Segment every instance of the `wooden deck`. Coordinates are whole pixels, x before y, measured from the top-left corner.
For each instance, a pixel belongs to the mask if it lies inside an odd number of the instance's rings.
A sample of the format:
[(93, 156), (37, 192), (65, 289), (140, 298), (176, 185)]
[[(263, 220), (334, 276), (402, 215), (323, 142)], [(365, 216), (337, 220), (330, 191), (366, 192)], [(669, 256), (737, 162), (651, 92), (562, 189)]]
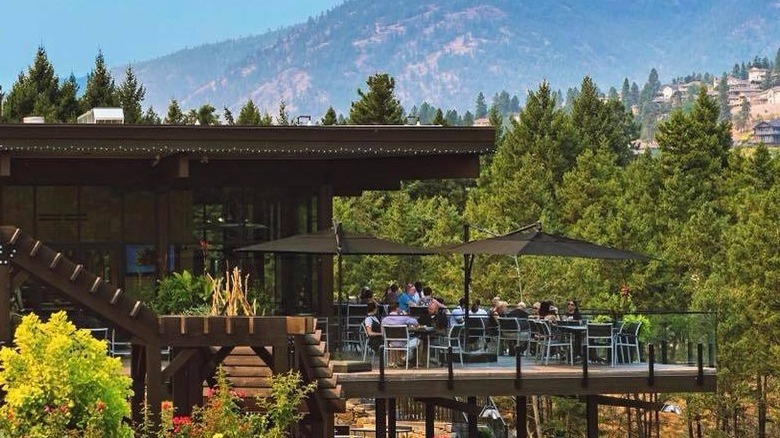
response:
[(450, 388), (447, 368), (389, 368), (385, 370), (385, 388), (380, 388), (380, 374), (375, 360), (372, 371), (351, 373), (336, 373), (337, 381), (341, 387), (343, 398), (370, 397), (390, 398), (399, 397), (444, 397), (489, 395), (494, 396), (565, 395), (575, 396), (626, 393), (713, 392), (716, 388), (716, 370), (704, 367), (701, 380), (697, 366), (654, 364), (652, 380), (647, 363), (617, 365), (613, 367), (606, 365), (589, 365), (587, 379), (583, 378), (583, 365), (544, 365), (535, 363), (532, 359), (523, 359), (519, 380), (515, 368), (515, 359), (511, 357), (501, 357), (498, 362), (487, 364), (466, 364), (463, 368), (458, 364), (454, 366), (452, 383)]

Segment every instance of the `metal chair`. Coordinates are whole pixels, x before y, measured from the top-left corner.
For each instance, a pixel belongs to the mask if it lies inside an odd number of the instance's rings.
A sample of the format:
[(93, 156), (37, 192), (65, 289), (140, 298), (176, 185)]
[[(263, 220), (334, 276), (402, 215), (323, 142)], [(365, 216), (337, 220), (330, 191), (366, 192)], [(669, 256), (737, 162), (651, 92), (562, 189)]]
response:
[(542, 334), (541, 343), (542, 352), (544, 360), (544, 364), (547, 365), (553, 348), (564, 349), (568, 354), (569, 358), (568, 362), (573, 364), (573, 350), (571, 337), (566, 334), (554, 329), (551, 323), (545, 320), (542, 320), (537, 323), (539, 326)]
[(365, 324), (361, 324), (360, 333), (362, 354), (362, 361), (366, 362), (367, 355), (370, 350), (372, 357), (372, 363), (374, 358), (377, 352), (370, 346), (370, 340), (371, 338), (368, 333)]
[(619, 356), (618, 359), (621, 363), (634, 363), (632, 356), (632, 350), (635, 351), (637, 362), (641, 362), (641, 358), (639, 344), (639, 333), (641, 326), (641, 321), (632, 321), (623, 324), (615, 339), (615, 347)]
[(362, 344), (361, 343), (361, 327), (367, 314), (367, 310), (366, 305), (356, 304), (351, 304), (347, 306), (346, 324), (343, 325), (344, 332), (342, 349), (348, 350), (352, 347), (356, 352), (360, 352)]
[(111, 329), (111, 337), (109, 347), (109, 351), (112, 357), (130, 356), (132, 352), (132, 343), (128, 341), (118, 340), (117, 331), (116, 329)]
[(615, 347), (615, 337), (613, 336), (612, 325), (611, 323), (591, 323), (589, 322), (586, 327), (586, 338), (588, 357), (585, 359), (590, 359), (590, 350), (608, 350), (610, 359), (611, 366), (614, 366), (616, 362)]
[[(457, 324), (449, 327), (446, 335), (429, 340), (428, 344), (427, 363), (426, 367), (430, 367), (431, 350), (438, 351), (448, 351), (451, 346), (452, 348), (452, 352), (459, 355), (461, 366), (464, 367), (463, 354), (463, 348), (461, 339), (464, 331), (464, 324)], [(438, 343), (433, 343), (434, 339), (438, 340)]]
[(409, 329), (407, 325), (382, 325), (382, 330), (385, 360), (385, 363), (388, 363), (388, 356), (390, 351), (403, 351), (405, 354), (406, 367), (408, 370), (410, 355), (415, 353), (416, 365), (419, 366), (419, 358), (416, 351), (418, 340), (409, 336)]
[(496, 354), (497, 359), (502, 350), (500, 342), (505, 341), (508, 349), (509, 349), (509, 345), (508, 341), (513, 341), (515, 346), (519, 345), (521, 332), (518, 319), (511, 317), (498, 317), (498, 332)]
[(486, 342), (486, 323), (487, 317), (483, 316), (469, 316), (465, 321), (465, 341), (467, 349), (472, 343), (476, 343), (479, 349), (483, 348)]

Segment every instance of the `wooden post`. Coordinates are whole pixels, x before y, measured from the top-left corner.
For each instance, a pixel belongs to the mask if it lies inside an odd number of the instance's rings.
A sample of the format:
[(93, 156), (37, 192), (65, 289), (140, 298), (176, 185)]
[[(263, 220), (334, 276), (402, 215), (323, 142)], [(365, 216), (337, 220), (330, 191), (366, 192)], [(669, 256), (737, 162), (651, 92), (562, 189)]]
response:
[(586, 396), (586, 410), (587, 432), (587, 438), (598, 438), (598, 405), (596, 396)]
[(136, 344), (132, 344), (131, 349), (131, 373), (133, 394), (131, 404), (132, 419), (134, 424), (139, 425), (143, 424), (145, 386), (146, 364), (145, 347)]
[(289, 354), (288, 343), (286, 342), (283, 344), (281, 343), (273, 345), (273, 373), (276, 374), (284, 373), (290, 370), (291, 366), (289, 358)]
[(161, 356), (160, 345), (153, 343), (146, 345), (146, 399), (150, 417), (150, 421), (154, 430), (158, 430), (161, 419), (162, 388), (161, 375)]
[[(468, 428), (468, 437), (478, 437), (478, 422), (477, 424), (478, 419), (476, 414), (473, 411), (467, 414)], [(477, 404), (476, 397), (472, 396), (467, 398), (467, 403), (473, 406), (475, 410)]]
[(157, 253), (156, 268), (158, 278), (162, 279), (167, 275), (169, 263), (168, 254), (170, 243), (170, 189), (167, 187), (159, 187), (155, 195), (156, 238), (156, 249)]
[(392, 438), (396, 438), (397, 434), (396, 427), (397, 427), (396, 420), (397, 420), (396, 415), (397, 411), (396, 406), (396, 398), (388, 398), (387, 401), (388, 423), (388, 427), (387, 429), (388, 433), (388, 437)]
[[(319, 257), (320, 262), (319, 271), (320, 278), (318, 294), (318, 316), (333, 316), (334, 302), (333, 286), (334, 282), (333, 273), (333, 258), (329, 256), (325, 257)], [(319, 230), (327, 229), (333, 225), (333, 216), (332, 212), (333, 200), (333, 188), (331, 184), (322, 184), (319, 189), (318, 198), (317, 226)]]
[(433, 438), (435, 433), (435, 429), (434, 425), (435, 419), (435, 407), (433, 403), (426, 401), (425, 404), (425, 438)]
[(11, 248), (0, 246), (3, 252), (0, 256), (0, 285), (0, 342), (4, 345), (10, 345), (12, 341), (11, 328), (11, 290), (12, 284), (10, 272), (11, 265), (8, 261), (8, 254), (6, 254)]
[(376, 398), (375, 401), (375, 438), (387, 438), (386, 419), (387, 410), (386, 399), (382, 398)]
[(516, 434), (517, 438), (528, 438), (527, 429), (527, 398), (524, 396), (515, 396), (516, 406), (515, 416), (516, 430)]

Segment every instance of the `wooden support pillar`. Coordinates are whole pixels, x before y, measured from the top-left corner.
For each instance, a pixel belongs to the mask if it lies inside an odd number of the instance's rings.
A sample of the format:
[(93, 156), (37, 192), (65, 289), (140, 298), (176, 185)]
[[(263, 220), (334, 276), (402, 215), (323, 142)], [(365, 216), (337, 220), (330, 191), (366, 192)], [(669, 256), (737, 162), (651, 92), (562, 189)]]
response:
[(516, 405), (515, 418), (516, 430), (516, 434), (517, 438), (528, 438), (527, 429), (527, 398), (524, 396), (515, 396)]
[(586, 410), (587, 432), (587, 438), (598, 438), (598, 405), (597, 396), (586, 396)]
[[(468, 428), (468, 437), (478, 437), (478, 422), (477, 414), (475, 414), (473, 408), (472, 411), (467, 414)], [(477, 404), (476, 397), (471, 396), (467, 398), (467, 403), (475, 409), (477, 408)]]
[[(171, 378), (173, 390), (173, 401), (177, 415), (190, 415), (193, 407), (202, 405), (203, 401), (203, 390), (202, 386), (204, 370), (204, 365), (206, 361), (206, 356), (202, 350), (198, 350), (186, 363), (176, 370)], [(187, 354), (187, 349), (174, 348), (171, 357), (175, 360), (178, 355)]]
[(11, 249), (7, 247), (1, 247), (3, 252), (0, 256), (0, 285), (0, 342), (4, 345), (10, 345), (12, 341), (11, 328), (11, 289), (12, 285), (10, 269), (11, 266), (9, 261), (7, 252)]
[(156, 431), (159, 427), (161, 418), (162, 389), (161, 374), (161, 346), (153, 343), (146, 346), (146, 400), (148, 408), (150, 420), (152, 426)]
[(388, 437), (393, 438), (397, 438), (397, 420), (396, 416), (397, 412), (396, 405), (396, 398), (388, 398), (387, 401), (388, 423), (387, 432), (388, 430)]
[(272, 365), (273, 373), (276, 374), (285, 373), (291, 369), (291, 365), (289, 355), (289, 348), (288, 343), (273, 344), (273, 367)]
[(425, 403), (425, 434), (426, 438), (433, 438), (435, 431), (434, 425), (435, 419), (435, 405), (427, 400)]
[(375, 423), (375, 438), (387, 438), (387, 426), (386, 422), (387, 406), (387, 400), (383, 398), (375, 398), (375, 414), (376, 418)]
[(133, 423), (137, 425), (143, 424), (143, 420), (145, 392), (146, 360), (145, 347), (136, 344), (132, 344), (131, 349), (131, 374), (133, 394), (131, 402), (131, 410)]
[[(321, 316), (333, 316), (334, 302), (334, 280), (333, 257), (318, 257), (321, 261), (319, 268), (319, 275), (320, 277), (317, 303), (318, 303), (317, 314)], [(318, 198), (317, 225), (318, 230), (329, 229), (333, 224), (333, 188), (331, 184), (324, 184), (319, 187)]]
[(158, 278), (162, 279), (167, 275), (169, 263), (168, 259), (170, 242), (170, 189), (167, 187), (160, 187), (155, 194), (156, 241), (156, 249), (157, 253), (156, 268)]

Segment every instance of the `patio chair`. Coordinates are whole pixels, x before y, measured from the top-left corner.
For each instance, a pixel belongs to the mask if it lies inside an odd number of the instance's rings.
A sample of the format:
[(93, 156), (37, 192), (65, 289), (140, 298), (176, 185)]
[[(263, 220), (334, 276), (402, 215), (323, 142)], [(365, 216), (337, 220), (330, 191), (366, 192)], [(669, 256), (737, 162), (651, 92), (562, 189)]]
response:
[(111, 337), (109, 347), (109, 351), (112, 357), (130, 356), (132, 351), (132, 343), (126, 340), (122, 340), (118, 337), (116, 329), (111, 329)]
[(634, 321), (623, 324), (615, 339), (615, 346), (618, 356), (618, 360), (622, 363), (634, 363), (632, 355), (632, 350), (636, 353), (636, 362), (641, 362), (641, 358), (639, 344), (639, 339), (638, 335), (641, 327), (641, 321)]
[(477, 350), (482, 349), (486, 344), (486, 323), (487, 317), (481, 316), (470, 316), (465, 321), (465, 335), (466, 349), (471, 345), (477, 344)]
[(408, 369), (410, 356), (414, 353), (416, 360), (416, 365), (419, 366), (419, 358), (416, 353), (416, 349), (418, 340), (409, 336), (409, 329), (407, 325), (382, 325), (383, 343), (384, 347), (385, 363), (389, 364), (388, 359), (390, 351), (402, 351), (405, 355), (406, 368)]
[(347, 350), (354, 349), (357, 353), (361, 352), (362, 345), (361, 342), (361, 329), (360, 329), (367, 314), (366, 305), (358, 304), (351, 304), (347, 306), (346, 324), (343, 325), (344, 332), (342, 349)]
[(513, 342), (512, 347), (516, 347), (520, 342), (520, 337), (521, 333), (518, 319), (511, 317), (500, 317), (498, 320), (498, 332), (496, 354), (496, 358), (500, 355), (502, 350), (501, 343), (503, 340), (507, 346), (507, 351), (510, 347), (509, 341)]
[(377, 351), (370, 347), (370, 337), (368, 334), (365, 324), (361, 324), (360, 333), (362, 354), (362, 361), (365, 362), (368, 354), (370, 350), (372, 357), (372, 363)]
[(430, 365), (431, 350), (438, 352), (442, 351), (447, 352), (450, 346), (452, 348), (452, 352), (459, 355), (461, 366), (464, 367), (463, 355), (462, 336), (464, 332), (464, 324), (457, 324), (449, 327), (445, 335), (430, 339), (428, 343), (427, 364), (428, 368)]
[(573, 349), (571, 337), (567, 334), (557, 330), (555, 330), (550, 322), (546, 320), (542, 320), (537, 322), (542, 334), (541, 342), (542, 354), (544, 360), (544, 364), (547, 365), (548, 363), (554, 348), (558, 349), (559, 354), (561, 350), (568, 354), (568, 362), (573, 365)]
[(612, 324), (608, 323), (591, 323), (589, 322), (586, 327), (586, 336), (587, 350), (588, 354), (586, 359), (589, 359), (591, 350), (608, 350), (610, 361), (611, 366), (614, 366), (616, 362), (615, 347), (615, 338), (613, 334)]

